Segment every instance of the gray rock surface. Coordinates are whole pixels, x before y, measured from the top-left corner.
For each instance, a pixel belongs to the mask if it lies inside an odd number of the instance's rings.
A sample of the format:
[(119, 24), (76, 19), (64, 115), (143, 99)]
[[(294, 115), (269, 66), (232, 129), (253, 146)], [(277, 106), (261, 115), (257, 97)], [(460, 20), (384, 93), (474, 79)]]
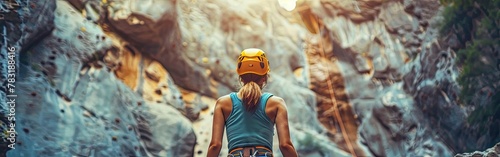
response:
[[(8, 126), (15, 121), (9, 121), (7, 116), (12, 108), (7, 103), (7, 95), (12, 94), (17, 94), (16, 89), (8, 85), (8, 78), (19, 80), (19, 76), (20, 72), (19, 67), (19, 63), (22, 59), (19, 54), (33, 46), (36, 40), (45, 36), (53, 29), (54, 25), (53, 16), (54, 18), (55, 2), (53, 1), (39, 1), (28, 3), (20, 3), (17, 1), (6, 1), (0, 3), (0, 13), (1, 17), (0, 22), (0, 34), (3, 34), (0, 38), (0, 75), (1, 73), (0, 81), (2, 84), (2, 89), (0, 92), (0, 120), (1, 118), (0, 128), (4, 131), (11, 128)], [(5, 152), (10, 149), (6, 146), (13, 143), (4, 139), (6, 139), (9, 134), (2, 134), (0, 137), (5, 140), (0, 141), (0, 149), (1, 155), (5, 155)], [(9, 50), (14, 50), (14, 65), (10, 65), (16, 69), (13, 73), (8, 71)], [(36, 25), (36, 23), (41, 23), (42, 21), (45, 25)], [(8, 87), (12, 88), (14, 92), (9, 91)], [(9, 77), (14, 73), (15, 77)], [(18, 84), (10, 82), (15, 86)], [(15, 107), (13, 111), (15, 112)]]
[(484, 151), (476, 151), (469, 153), (464, 153), (456, 154), (455, 157), (489, 157), (496, 157), (500, 156), (500, 143), (497, 143), (496, 145), (492, 147), (487, 149)]
[(189, 120), (174, 108), (172, 106), (163, 104), (152, 104), (146, 103), (148, 109), (140, 111), (136, 114), (142, 117), (138, 119), (139, 124), (137, 128), (141, 135), (141, 139), (151, 156), (187, 156), (185, 157), (193, 156), (194, 152), (194, 146), (196, 143), (196, 137), (194, 133), (193, 128)]
[[(137, 125), (134, 118), (130, 112), (136, 107), (136, 102), (141, 100), (122, 84), (117, 84), (114, 77), (104, 70), (99, 70), (95, 68), (90, 68), (88, 72), (80, 77), (80, 82), (75, 86), (75, 98), (70, 100), (61, 95), (58, 89), (53, 87), (46, 78), (35, 76), (41, 72), (33, 71), (29, 72), (28, 75), (23, 75), (25, 79), (20, 81), (20, 93), (30, 97), (19, 101), (19, 104), (25, 104), (16, 108), (19, 115), (16, 122), (16, 129), (19, 130), (18, 145), (15, 149), (8, 151), (7, 156), (69, 156), (73, 155), (94, 156), (140, 156), (140, 143), (133, 129)], [(126, 95), (129, 99), (121, 99), (120, 97)]]
[(144, 102), (143, 98), (120, 81), (108, 68), (102, 60), (105, 52), (112, 49), (113, 44), (111, 40), (102, 30), (99, 26), (86, 20), (68, 3), (64, 1), (57, 1), (57, 7), (54, 20), (55, 28), (48, 36), (34, 45), (32, 49), (25, 52), (21, 52), (24, 62), (19, 66), (20, 70), (18, 94), (24, 97), (18, 100), (16, 110), (16, 128), (18, 135), (16, 148), (7, 152), (7, 156), (137, 156), (160, 155), (181, 156), (192, 156), (196, 140), (191, 124), (187, 118), (182, 119), (181, 113), (173, 107), (165, 104), (152, 104)]
[[(332, 44), (331, 55), (343, 78), (345, 85), (337, 87), (345, 88), (348, 99), (343, 100), (354, 107), (356, 121), (346, 122), (358, 126), (360, 141), (373, 156), (451, 156), (453, 149), (447, 144), (452, 142), (451, 138), (446, 138), (446, 134), (459, 127), (464, 121), (464, 112), (454, 101), (453, 97), (449, 96), (458, 91), (455, 80), (458, 73), (453, 63), (453, 52), (447, 51), (445, 47), (437, 47), (432, 51), (424, 45), (431, 45), (437, 37), (435, 28), (425, 29), (436, 13), (438, 8), (432, 8), (431, 4), (422, 5), (421, 3), (390, 1), (381, 2), (357, 1), (352, 3), (347, 1), (323, 2), (312, 1), (308, 3), (316, 15), (320, 17), (324, 25), (323, 34), (328, 34), (331, 42), (326, 44)], [(420, 22), (421, 16), (407, 11), (408, 3), (415, 5), (413, 9), (426, 11), (426, 22)], [(413, 93), (418, 92), (433, 95), (432, 99), (418, 97)], [(438, 61), (437, 57), (441, 52), (446, 53), (444, 59)], [(432, 113), (428, 113), (429, 109), (422, 106), (435, 106)], [(343, 9), (332, 11), (325, 6)], [(429, 86), (420, 83), (428, 79)], [(441, 86), (445, 86), (446, 90), (442, 93)], [(427, 1), (436, 5), (438, 1)], [(405, 90), (407, 87), (416, 90), (412, 91)], [(415, 74), (427, 76), (414, 77)], [(418, 80), (407, 80), (411, 77)], [(362, 8), (365, 6), (373, 6), (370, 8)], [(414, 73), (408, 69), (419, 71)], [(442, 114), (449, 115), (441, 118)], [(440, 118), (434, 120), (433, 116)], [(429, 89), (423, 89), (425, 85)], [(413, 55), (417, 58), (412, 60)], [(340, 96), (335, 97), (342, 100)]]

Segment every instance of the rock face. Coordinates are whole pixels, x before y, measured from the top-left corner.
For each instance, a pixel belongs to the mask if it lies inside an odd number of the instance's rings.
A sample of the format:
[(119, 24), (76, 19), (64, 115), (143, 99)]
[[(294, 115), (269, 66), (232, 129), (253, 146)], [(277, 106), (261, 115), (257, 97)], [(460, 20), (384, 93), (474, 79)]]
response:
[[(456, 81), (459, 71), (455, 62), (455, 52), (449, 47), (457, 47), (452, 40), (442, 40), (437, 33), (440, 5), (437, 0), (412, 1), (408, 0), (298, 1), (296, 11), (288, 12), (280, 8), (278, 1), (174, 0), (165, 1), (155, 0), (138, 1), (134, 0), (109, 1), (103, 0), (24, 1), (1, 21), (7, 35), (2, 38), (1, 53), (2, 61), (7, 60), (7, 46), (13, 46), (17, 48), (18, 75), (16, 92), (19, 96), (16, 109), (16, 128), (18, 136), (15, 149), (10, 150), (2, 142), (1, 151), (13, 156), (205, 156), (211, 136), (213, 110), (216, 98), (238, 90), (240, 85), (235, 70), (237, 57), (242, 49), (252, 47), (263, 48), (271, 62), (270, 78), (264, 90), (282, 98), (286, 101), (289, 114), (291, 138), (300, 156), (447, 156), (465, 151), (468, 138), (462, 138), (461, 130), (466, 124), (467, 111), (458, 104), (459, 87)], [(5, 102), (7, 93), (1, 92), (1, 128), (5, 130), (9, 121), (5, 118), (9, 107)], [(276, 157), (281, 156), (276, 135), (273, 148)], [(2, 62), (1, 76), (7, 76), (7, 62)], [(227, 139), (224, 139), (221, 156), (227, 155)], [(6, 84), (6, 77), (1, 77), (0, 81)], [(8, 2), (1, 2), (3, 8)]]
[[(152, 103), (155, 99), (149, 99), (150, 92), (142, 92), (143, 97), (125, 84), (114, 73), (117, 69), (113, 67), (109, 59), (112, 53), (123, 54), (121, 45), (116, 43), (120, 39), (113, 39), (104, 32), (101, 27), (81, 16), (80, 12), (74, 9), (68, 2), (58, 1), (52, 6), (57, 6), (55, 10), (45, 16), (53, 15), (55, 18), (40, 18), (48, 21), (37, 21), (43, 23), (54, 23), (53, 29), (44, 39), (33, 39), (21, 36), (21, 40), (39, 40), (32, 46), (22, 44), (31, 42), (21, 42), (19, 46), (21, 50), (17, 93), (24, 96), (17, 101), (16, 114), (16, 128), (18, 136), (15, 148), (7, 152), (7, 156), (129, 156), (192, 156), (196, 138), (190, 121), (182, 115), (183, 102), (178, 100), (180, 94), (165, 73), (155, 78), (155, 70), (161, 72), (162, 67), (158, 70), (153, 62), (140, 65), (148, 65), (145, 69), (136, 73), (147, 73), (158, 82), (172, 87), (165, 87), (168, 92), (164, 92), (162, 102)], [(139, 87), (161, 86), (147, 81), (137, 81), (145, 85)]]
[[(7, 95), (12, 94), (16, 94), (16, 92), (7, 92), (8, 74), (13, 74), (19, 77), (19, 67), (18, 67), (20, 59), (19, 53), (22, 49), (23, 45), (25, 47), (33, 46), (31, 45), (40, 38), (42, 38), (48, 34), (54, 27), (53, 17), (54, 17), (55, 2), (49, 1), (42, 2), (42, 1), (29, 3), (32, 9), (20, 6), (26, 6), (26, 5), (15, 3), (10, 1), (8, 2), (0, 2), (2, 10), (0, 13), (2, 18), (0, 20), (0, 32), (2, 32), (2, 36), (0, 39), (0, 58), (1, 62), (0, 71), (1, 75), (0, 80), (2, 83), (2, 89), (0, 92), (0, 115), (2, 132), (6, 131), (11, 123), (15, 122), (8, 120), (7, 116), (12, 108), (7, 102)], [(15, 49), (14, 62), (15, 72), (8, 72), (8, 61), (9, 59), (8, 50)], [(0, 153), (12, 149), (7, 147), (11, 143), (6, 140), (2, 140), (0, 143)], [(1, 134), (2, 139), (6, 139), (7, 134)], [(33, 23), (42, 23), (40, 22), (46, 23), (43, 25), (36, 25)], [(16, 11), (21, 9), (25, 11)], [(16, 83), (11, 84), (16, 86)], [(13, 78), (18, 80), (20, 78)], [(22, 25), (24, 23), (27, 25)]]
[[(338, 122), (322, 123), (334, 129), (344, 127), (349, 134), (349, 140), (344, 137), (343, 141), (351, 140), (351, 143), (343, 142), (343, 149), (357, 155), (363, 153), (378, 156), (449, 156), (451, 152), (441, 139), (429, 135), (435, 131), (427, 130), (429, 126), (421, 121), (427, 121), (422, 110), (418, 105), (420, 100), (401, 88), (406, 84), (413, 87), (418, 86), (413, 82), (402, 80), (404, 76), (411, 75), (407, 69), (416, 64), (435, 66), (436, 62), (429, 64), (428, 60), (409, 62), (412, 55), (427, 57), (432, 55), (419, 52), (423, 49), (424, 38), (433, 38), (431, 29), (425, 29), (414, 14), (406, 12), (404, 4), (397, 1), (364, 1), (348, 2), (344, 1), (326, 2), (317, 2), (313, 1), (304, 5), (311, 7), (312, 12), (317, 15), (323, 24), (319, 31), (324, 38), (323, 48), (318, 48), (325, 54), (317, 60), (327, 60), (326, 64), (332, 60), (336, 71), (330, 72), (331, 85), (328, 85), (330, 81), (316, 81), (311, 83), (324, 88), (330, 86), (343, 89), (339, 91), (334, 90), (337, 94), (333, 96), (337, 101), (337, 106), (348, 106), (347, 110), (339, 107), (339, 112), (343, 115), (342, 119), (330, 116)], [(331, 98), (328, 92), (316, 92), (322, 97)], [(370, 152), (363, 152), (361, 148), (365, 147)], [(327, 7), (342, 8), (332, 10)], [(464, 114), (459, 112), (456, 116)], [(437, 0), (431, 3), (437, 4)], [(354, 113), (350, 113), (351, 107)], [(349, 150), (351, 146), (354, 150)]]
[(500, 143), (497, 143), (496, 145), (491, 148), (489, 148), (484, 151), (477, 151), (470, 153), (466, 153), (456, 154), (455, 157), (488, 157), (495, 157), (500, 156)]

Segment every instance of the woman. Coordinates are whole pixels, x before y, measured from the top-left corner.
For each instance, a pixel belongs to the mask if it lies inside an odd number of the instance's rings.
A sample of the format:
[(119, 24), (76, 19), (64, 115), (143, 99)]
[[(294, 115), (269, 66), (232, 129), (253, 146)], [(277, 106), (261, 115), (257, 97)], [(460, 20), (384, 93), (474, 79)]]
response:
[(220, 97), (217, 101), (214, 111), (212, 137), (207, 156), (210, 157), (218, 157), (222, 146), (222, 142), (224, 130), (226, 126), (229, 152), (228, 157), (272, 157), (272, 148), (274, 128), (275, 123), (279, 140), (279, 146), (282, 154), (286, 157), (298, 157), (297, 153), (290, 139), (286, 105), (283, 99), (268, 93), (262, 93), (262, 89), (268, 78), (269, 69), (269, 63), (263, 50), (253, 48), (243, 50), (238, 59), (237, 72), (243, 85), (239, 92)]

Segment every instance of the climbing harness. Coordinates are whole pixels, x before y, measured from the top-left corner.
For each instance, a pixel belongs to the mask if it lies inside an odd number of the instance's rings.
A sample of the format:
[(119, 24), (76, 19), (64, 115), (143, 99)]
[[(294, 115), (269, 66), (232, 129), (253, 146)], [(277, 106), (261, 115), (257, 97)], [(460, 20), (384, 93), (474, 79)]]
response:
[(247, 151), (249, 155), (248, 157), (273, 157), (273, 155), (271, 151), (265, 147), (259, 146), (254, 146), (256, 147), (244, 148), (236, 148), (231, 151), (228, 155), (227, 157), (244, 157), (245, 151)]

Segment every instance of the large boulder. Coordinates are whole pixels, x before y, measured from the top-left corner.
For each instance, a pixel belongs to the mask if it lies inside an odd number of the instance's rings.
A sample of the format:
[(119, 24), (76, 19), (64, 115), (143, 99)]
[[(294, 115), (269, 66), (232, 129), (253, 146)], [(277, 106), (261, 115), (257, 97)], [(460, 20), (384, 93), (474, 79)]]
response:
[(137, 128), (140, 135), (140, 139), (144, 144), (150, 155), (155, 156), (171, 156), (192, 157), (194, 154), (194, 147), (197, 140), (192, 125), (189, 120), (185, 117), (175, 108), (169, 105), (153, 103), (146, 103), (145, 109), (137, 112), (138, 126)]
[(500, 143), (498, 143), (492, 147), (487, 149), (484, 151), (476, 151), (469, 153), (464, 153), (456, 154), (455, 157), (468, 157), (483, 156), (492, 157), (499, 156), (500, 152)]

